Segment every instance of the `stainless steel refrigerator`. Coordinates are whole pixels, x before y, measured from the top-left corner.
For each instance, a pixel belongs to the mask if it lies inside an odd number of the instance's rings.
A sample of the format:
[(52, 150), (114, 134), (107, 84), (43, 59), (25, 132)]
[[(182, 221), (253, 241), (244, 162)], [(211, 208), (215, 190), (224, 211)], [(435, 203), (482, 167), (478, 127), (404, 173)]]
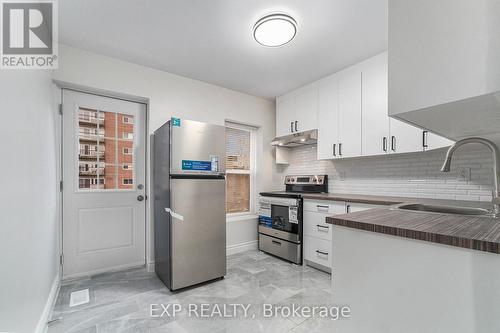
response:
[(226, 192), (225, 171), (225, 127), (187, 120), (173, 118), (154, 132), (153, 146), (154, 215), (155, 270), (158, 276), (170, 290), (175, 290), (222, 277), (226, 274), (226, 227), (225, 196)]

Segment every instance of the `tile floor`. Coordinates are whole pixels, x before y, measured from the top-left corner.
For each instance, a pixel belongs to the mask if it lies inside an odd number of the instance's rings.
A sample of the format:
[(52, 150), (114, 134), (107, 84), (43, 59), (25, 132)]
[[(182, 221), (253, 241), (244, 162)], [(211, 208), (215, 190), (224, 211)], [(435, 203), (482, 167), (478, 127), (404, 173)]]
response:
[[(49, 326), (49, 333), (162, 332), (306, 332), (310, 333), (330, 331), (331, 319), (287, 317), (265, 318), (262, 313), (262, 304), (307, 305), (324, 305), (335, 304), (330, 290), (330, 275), (306, 266), (296, 266), (260, 252), (252, 251), (228, 256), (226, 278), (215, 282), (176, 292), (170, 292), (152, 272), (148, 272), (143, 268), (103, 274), (66, 282), (62, 284), (52, 317), (61, 319)], [(237, 318), (194, 318), (187, 315), (188, 304), (203, 304), (201, 303), (222, 304), (251, 304), (248, 317), (244, 317), (241, 309)], [(150, 316), (150, 304), (181, 304), (182, 310), (175, 317), (169, 316), (154, 318)], [(69, 308), (70, 292), (90, 288), (90, 303)]]

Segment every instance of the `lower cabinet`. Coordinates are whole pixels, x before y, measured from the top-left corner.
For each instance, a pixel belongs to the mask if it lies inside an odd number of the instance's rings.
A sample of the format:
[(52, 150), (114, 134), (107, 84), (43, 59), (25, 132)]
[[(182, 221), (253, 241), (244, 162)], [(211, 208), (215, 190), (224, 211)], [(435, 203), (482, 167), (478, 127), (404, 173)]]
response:
[(305, 200), (304, 201), (303, 228), (303, 257), (306, 265), (331, 273), (333, 256), (332, 249), (332, 225), (326, 223), (326, 217), (371, 209), (381, 207), (381, 205), (362, 203), (356, 203), (340, 201), (322, 200)]

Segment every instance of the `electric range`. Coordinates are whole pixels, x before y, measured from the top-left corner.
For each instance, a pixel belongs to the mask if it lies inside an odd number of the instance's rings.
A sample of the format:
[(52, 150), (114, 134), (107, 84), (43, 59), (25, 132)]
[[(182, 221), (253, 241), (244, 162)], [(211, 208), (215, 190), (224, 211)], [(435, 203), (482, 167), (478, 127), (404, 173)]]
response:
[(285, 176), (285, 191), (260, 192), (259, 201), (259, 250), (269, 253), (299, 265), (302, 265), (303, 221), (303, 194), (316, 193), (326, 193), (328, 190), (328, 179), (327, 175), (303, 175), (297, 176)]

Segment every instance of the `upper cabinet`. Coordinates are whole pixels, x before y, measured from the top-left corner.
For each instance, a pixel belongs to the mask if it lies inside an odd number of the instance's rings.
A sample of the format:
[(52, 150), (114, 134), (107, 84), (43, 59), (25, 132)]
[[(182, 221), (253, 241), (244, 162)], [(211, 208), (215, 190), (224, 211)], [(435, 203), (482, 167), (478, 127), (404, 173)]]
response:
[(332, 159), (425, 151), (451, 145), (452, 141), (403, 121), (389, 117), (388, 110), (388, 63), (387, 52), (385, 52), (318, 81), (313, 84), (281, 97), (277, 98), (277, 137), (317, 128), (318, 132), (317, 155), (319, 159)]
[(357, 68), (350, 68), (338, 73), (338, 101), (339, 105), (338, 112), (338, 145), (335, 157), (343, 158), (350, 157), (361, 156), (362, 145), (361, 141), (362, 137), (361, 132), (362, 126), (361, 122), (362, 116), (361, 111), (361, 71)]
[(421, 0), (417, 1), (403, 0), (389, 0), (388, 48), (389, 52), (389, 114), (413, 123), (456, 140), (468, 136), (479, 136), (498, 139), (500, 135), (500, 67), (500, 6), (498, 0), (481, 0), (467, 1), (445, 0)]
[(285, 136), (291, 134), (310, 130), (317, 129), (318, 95), (317, 85), (311, 85), (283, 96), (277, 98), (276, 105), (276, 136)]

